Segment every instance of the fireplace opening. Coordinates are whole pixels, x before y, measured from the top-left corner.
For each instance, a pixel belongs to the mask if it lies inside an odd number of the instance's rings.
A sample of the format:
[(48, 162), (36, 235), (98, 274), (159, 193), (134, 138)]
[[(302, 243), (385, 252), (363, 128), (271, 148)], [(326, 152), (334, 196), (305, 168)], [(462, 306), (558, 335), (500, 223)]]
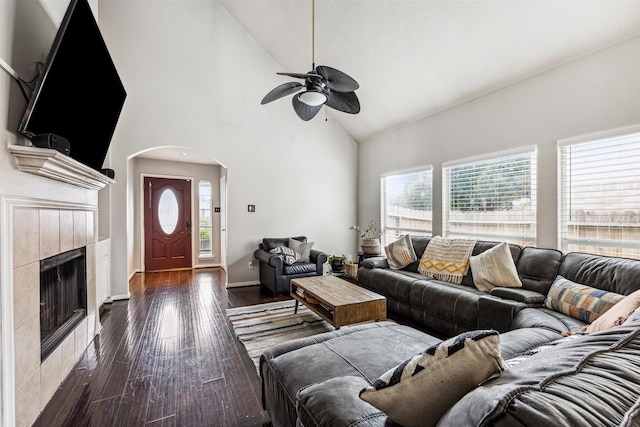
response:
[(73, 331), (75, 327), (86, 315), (87, 300), (86, 273), (86, 248), (78, 248), (40, 261), (40, 319), (41, 341), (41, 361), (44, 361), (49, 354)]

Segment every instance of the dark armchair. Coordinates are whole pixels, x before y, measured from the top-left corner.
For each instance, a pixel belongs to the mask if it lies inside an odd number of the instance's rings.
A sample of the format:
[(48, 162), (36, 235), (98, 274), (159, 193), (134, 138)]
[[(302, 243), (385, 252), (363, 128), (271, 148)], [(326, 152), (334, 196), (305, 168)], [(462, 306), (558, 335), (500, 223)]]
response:
[[(264, 238), (258, 249), (254, 252), (254, 256), (260, 263), (260, 283), (275, 294), (281, 293), (288, 294), (290, 290), (290, 279), (296, 278), (323, 275), (323, 265), (327, 260), (327, 254), (319, 250), (311, 248), (308, 260), (304, 259), (299, 260), (290, 265), (285, 263), (282, 256), (269, 252), (273, 249), (280, 247), (290, 247), (289, 242), (290, 238)], [(307, 243), (307, 239), (305, 236), (291, 237), (299, 242)]]

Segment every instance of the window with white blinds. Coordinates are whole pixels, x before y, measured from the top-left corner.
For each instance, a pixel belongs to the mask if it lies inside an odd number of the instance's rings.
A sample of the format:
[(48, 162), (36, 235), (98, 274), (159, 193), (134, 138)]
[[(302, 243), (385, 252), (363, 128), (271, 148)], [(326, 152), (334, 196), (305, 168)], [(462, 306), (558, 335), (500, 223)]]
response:
[(386, 175), (381, 178), (382, 226), (382, 243), (387, 244), (393, 242), (402, 234), (422, 235), (431, 235), (432, 229), (432, 166), (409, 172)]
[(212, 232), (211, 197), (212, 189), (210, 181), (203, 180), (199, 182), (198, 190), (199, 189), (198, 199), (199, 209), (199, 257), (212, 257)]
[(573, 251), (640, 259), (640, 173), (638, 167), (640, 163), (640, 129), (632, 133), (603, 137), (586, 141), (560, 141), (558, 146), (559, 182), (558, 186), (559, 196), (559, 248), (566, 252)]
[(447, 237), (468, 238), (480, 240), (501, 241), (524, 245), (536, 245), (536, 189), (537, 153), (534, 146), (521, 151), (494, 155), (477, 160), (443, 165), (443, 235)]

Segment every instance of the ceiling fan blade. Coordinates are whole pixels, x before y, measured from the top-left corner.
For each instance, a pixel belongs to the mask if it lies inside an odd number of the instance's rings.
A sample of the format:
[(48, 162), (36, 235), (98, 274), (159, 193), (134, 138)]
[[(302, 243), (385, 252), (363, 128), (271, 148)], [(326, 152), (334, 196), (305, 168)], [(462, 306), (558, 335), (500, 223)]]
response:
[(265, 96), (261, 102), (262, 105), (273, 101), (285, 96), (293, 93), (299, 90), (305, 86), (297, 82), (289, 82), (278, 86), (272, 90)]
[(360, 106), (359, 101), (357, 95), (353, 92), (334, 92), (328, 91), (328, 93), (325, 93), (327, 97), (326, 105), (334, 109), (344, 112), (352, 114), (357, 114), (360, 110)]
[(327, 66), (316, 66), (316, 72), (324, 78), (329, 89), (333, 91), (342, 92), (351, 92), (356, 90), (359, 88), (359, 84), (353, 78), (341, 71)]
[(306, 104), (299, 100), (299, 94), (294, 96), (292, 99), (293, 108), (297, 114), (302, 120), (307, 121), (313, 118), (321, 109), (323, 104), (316, 106), (310, 106)]
[(291, 73), (279, 72), (275, 74), (288, 76), (301, 79), (310, 79), (314, 80), (323, 78), (321, 76), (312, 72), (308, 73)]

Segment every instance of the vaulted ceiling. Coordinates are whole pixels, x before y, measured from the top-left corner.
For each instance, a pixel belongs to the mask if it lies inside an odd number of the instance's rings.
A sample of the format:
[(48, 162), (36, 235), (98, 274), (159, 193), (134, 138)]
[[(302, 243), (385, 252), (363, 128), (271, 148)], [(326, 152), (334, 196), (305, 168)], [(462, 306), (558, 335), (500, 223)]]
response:
[[(640, 36), (640, 0), (393, 0), (315, 0), (315, 64), (334, 67), (348, 74), (360, 83), (357, 91), (362, 111), (355, 116), (329, 109), (328, 113), (357, 141), (365, 141), (380, 133), (426, 117), (625, 40)], [(228, 12), (281, 66), (283, 72), (306, 72), (312, 69), (312, 0), (217, 0)], [(273, 73), (272, 85), (255, 94), (257, 104), (274, 86), (296, 79)], [(290, 96), (273, 102), (291, 102)], [(323, 120), (323, 111), (313, 120)]]

